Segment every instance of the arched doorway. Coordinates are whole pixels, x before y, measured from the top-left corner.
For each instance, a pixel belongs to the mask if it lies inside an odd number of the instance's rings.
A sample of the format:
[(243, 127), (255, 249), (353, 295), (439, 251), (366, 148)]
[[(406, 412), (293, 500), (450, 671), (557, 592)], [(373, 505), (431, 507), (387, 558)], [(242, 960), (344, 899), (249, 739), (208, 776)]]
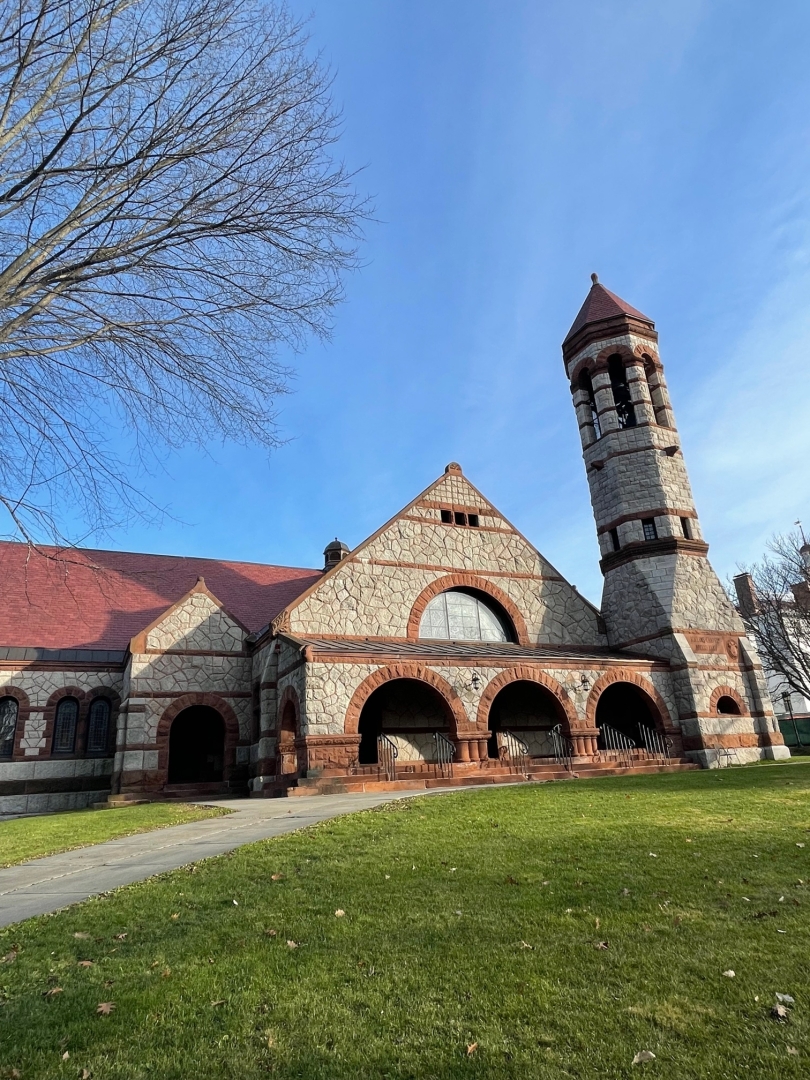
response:
[(601, 731), (606, 726), (623, 735), (637, 747), (644, 747), (646, 744), (641, 727), (662, 733), (664, 729), (660, 712), (653, 699), (635, 684), (624, 682), (617, 682), (608, 686), (602, 693), (596, 705), (595, 719), (597, 728), (600, 729), (599, 748), (605, 749), (605, 741)]
[(558, 723), (567, 728), (567, 717), (561, 704), (552, 692), (540, 684), (526, 680), (518, 680), (503, 687), (495, 697), (490, 708), (488, 723), (489, 732), (488, 757), (497, 759), (499, 755), (499, 733), (511, 732), (527, 744), (530, 757), (551, 757), (554, 753), (551, 731)]
[(296, 772), (298, 767), (296, 746), (297, 726), (297, 714), (295, 705), (293, 701), (287, 700), (282, 710), (278, 738), (278, 758), (279, 772), (283, 775), (289, 775)]
[(168, 784), (208, 783), (222, 782), (224, 778), (225, 750), (225, 722), (217, 710), (208, 706), (198, 705), (187, 708), (178, 714), (171, 724), (169, 746)]
[(377, 688), (367, 699), (360, 714), (358, 730), (361, 737), (358, 759), (360, 765), (377, 764), (377, 740), (381, 733), (387, 735), (397, 747), (399, 764), (436, 761), (436, 747), (433, 735), (438, 732), (449, 738), (454, 724), (451, 709), (440, 693), (431, 686), (416, 679), (394, 679)]

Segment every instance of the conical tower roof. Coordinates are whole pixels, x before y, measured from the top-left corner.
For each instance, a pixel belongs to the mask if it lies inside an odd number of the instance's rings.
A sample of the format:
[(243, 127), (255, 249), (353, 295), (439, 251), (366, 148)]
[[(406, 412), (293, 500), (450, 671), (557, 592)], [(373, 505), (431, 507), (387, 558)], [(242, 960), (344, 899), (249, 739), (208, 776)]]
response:
[(565, 345), (586, 326), (623, 316), (630, 316), (654, 327), (654, 321), (633, 307), (599, 283), (597, 275), (593, 273), (592, 278), (593, 284), (563, 343)]

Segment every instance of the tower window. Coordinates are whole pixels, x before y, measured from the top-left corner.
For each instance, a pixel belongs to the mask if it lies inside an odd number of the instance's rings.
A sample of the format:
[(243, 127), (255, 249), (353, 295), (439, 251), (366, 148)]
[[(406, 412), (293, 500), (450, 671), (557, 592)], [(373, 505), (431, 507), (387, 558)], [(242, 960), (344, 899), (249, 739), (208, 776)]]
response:
[(443, 509), (440, 511), (441, 515), (441, 522), (448, 524), (453, 524), (453, 514), (451, 510), (447, 509)]
[(601, 432), (591, 374), (587, 369), (581, 372), (579, 378), (579, 388), (587, 394), (591, 413), (591, 417), (596, 438), (601, 438)]
[(463, 526), (467, 524), (467, 517), (466, 513), (455, 511), (454, 514), (454, 520), (456, 525), (461, 525)]
[(479, 515), (475, 514), (468, 514), (468, 524), (470, 527), (479, 528)]
[(688, 517), (681, 517), (680, 520), (681, 527), (684, 538), (688, 539), (692, 539), (690, 523)]
[(612, 543), (614, 551), (619, 551), (621, 547), (617, 528), (610, 529), (610, 536)]
[(622, 429), (636, 426), (637, 422), (634, 407), (631, 400), (629, 386), (627, 382), (626, 371), (622, 358), (617, 354), (608, 359), (608, 368), (619, 425)]
[(644, 539), (646, 541), (652, 541), (657, 539), (658, 537), (656, 525), (654, 519), (650, 518), (651, 519), (642, 519), (642, 523)]

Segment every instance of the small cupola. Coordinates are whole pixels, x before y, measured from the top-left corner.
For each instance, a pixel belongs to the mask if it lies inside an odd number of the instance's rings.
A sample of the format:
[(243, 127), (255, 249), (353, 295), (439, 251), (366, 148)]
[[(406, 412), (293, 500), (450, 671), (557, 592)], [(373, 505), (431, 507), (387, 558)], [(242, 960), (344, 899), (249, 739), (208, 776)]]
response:
[(348, 554), (350, 549), (341, 541), (336, 538), (328, 544), (324, 550), (324, 569), (327, 570), (336, 565)]

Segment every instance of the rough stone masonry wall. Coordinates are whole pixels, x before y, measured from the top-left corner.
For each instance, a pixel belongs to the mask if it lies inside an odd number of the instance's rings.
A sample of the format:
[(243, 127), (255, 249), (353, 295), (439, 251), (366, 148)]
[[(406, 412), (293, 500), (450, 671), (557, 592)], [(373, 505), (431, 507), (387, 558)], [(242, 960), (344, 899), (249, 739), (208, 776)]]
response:
[[(109, 792), (113, 758), (51, 757), (49, 744), (52, 733), (47, 720), (48, 704), (74, 690), (79, 690), (90, 699), (98, 690), (109, 690), (119, 697), (122, 690), (122, 673), (115, 669), (82, 670), (76, 667), (57, 669), (26, 666), (21, 668), (0, 670), (0, 697), (4, 696), (4, 688), (17, 688), (27, 695), (30, 706), (14, 760), (0, 762), (0, 815), (38, 813), (81, 808), (105, 798)], [(60, 786), (80, 787), (85, 790), (59, 791)], [(57, 790), (41, 790), (50, 786)]]
[[(458, 475), (439, 482), (418, 505), (411, 508), (323, 580), (312, 593), (291, 610), (291, 632), (304, 635), (407, 637), (409, 614), (421, 592), (434, 581), (458, 571), (474, 574), (502, 590), (522, 613), (531, 643), (590, 645), (603, 643), (597, 613), (464, 479)], [(481, 528), (441, 524), (439, 509), (431, 503), (443, 503), (479, 511)]]

